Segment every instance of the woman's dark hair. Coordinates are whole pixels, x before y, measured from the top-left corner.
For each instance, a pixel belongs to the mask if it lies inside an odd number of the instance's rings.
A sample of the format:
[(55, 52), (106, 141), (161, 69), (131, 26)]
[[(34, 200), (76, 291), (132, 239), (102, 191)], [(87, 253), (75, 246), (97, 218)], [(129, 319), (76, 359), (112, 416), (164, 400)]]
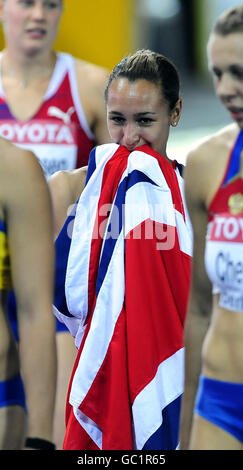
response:
[(131, 82), (141, 79), (149, 81), (161, 87), (161, 94), (169, 105), (170, 110), (173, 110), (179, 98), (180, 86), (179, 74), (175, 66), (171, 61), (161, 54), (149, 50), (143, 49), (137, 51), (121, 60), (120, 64), (117, 64), (111, 73), (109, 79), (105, 92), (105, 99), (107, 100), (110, 84), (115, 80), (122, 77), (126, 78)]
[(232, 33), (243, 32), (243, 5), (239, 5), (239, 6), (234, 7), (227, 10), (219, 17), (215, 24), (213, 31), (215, 33), (222, 36), (225, 36)]

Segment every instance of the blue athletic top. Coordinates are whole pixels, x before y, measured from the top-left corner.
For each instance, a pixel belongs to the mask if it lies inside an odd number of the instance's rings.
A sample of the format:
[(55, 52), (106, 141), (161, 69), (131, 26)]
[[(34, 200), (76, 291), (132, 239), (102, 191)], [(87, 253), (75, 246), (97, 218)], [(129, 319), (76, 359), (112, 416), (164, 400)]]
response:
[(241, 160), (241, 154), (243, 147), (243, 131), (241, 131), (230, 154), (228, 164), (222, 182), (209, 207), (209, 220), (207, 237), (205, 255), (205, 264), (208, 275), (214, 286), (214, 293), (220, 293), (220, 299), (219, 304), (226, 309), (243, 313), (243, 178), (239, 175)]

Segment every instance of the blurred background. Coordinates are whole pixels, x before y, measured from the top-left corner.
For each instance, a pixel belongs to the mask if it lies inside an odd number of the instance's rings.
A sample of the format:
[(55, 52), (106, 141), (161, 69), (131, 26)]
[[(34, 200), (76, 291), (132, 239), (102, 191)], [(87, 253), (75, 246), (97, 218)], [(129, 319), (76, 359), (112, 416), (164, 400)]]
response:
[[(223, 107), (214, 96), (212, 81), (207, 69), (206, 48), (209, 33), (218, 15), (225, 9), (243, 3), (230, 0), (92, 0), (88, 2), (83, 0), (64, 0), (65, 9), (55, 46), (57, 50), (71, 53), (76, 56), (106, 67), (110, 70), (124, 56), (138, 48), (149, 48), (164, 54), (176, 64), (181, 76), (181, 95), (183, 99), (183, 111), (180, 123), (176, 129), (172, 129), (169, 144), (169, 155), (184, 163), (186, 154), (192, 143), (214, 132), (219, 128), (231, 122), (229, 117)], [(0, 48), (4, 47), (2, 34), (0, 36)]]

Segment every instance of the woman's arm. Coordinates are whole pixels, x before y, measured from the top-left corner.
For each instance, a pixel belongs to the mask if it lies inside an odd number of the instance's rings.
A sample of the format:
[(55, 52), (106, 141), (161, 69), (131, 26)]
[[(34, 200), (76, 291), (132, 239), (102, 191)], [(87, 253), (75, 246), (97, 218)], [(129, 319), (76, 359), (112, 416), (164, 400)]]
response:
[(56, 379), (55, 319), (52, 310), (54, 258), (53, 235), (50, 199), (46, 182), (43, 173), (37, 160), (30, 152), (14, 148), (9, 156), (9, 178), (5, 186), (6, 190), (5, 208), (9, 240), (13, 286), (16, 295), (20, 342), (19, 346), (21, 371), (23, 377), (27, 400), (28, 416), (27, 436), (40, 438), (48, 440), (52, 439), (53, 414), (55, 397)]
[(211, 285), (209, 281), (205, 270), (204, 259), (205, 241), (208, 219), (204, 200), (204, 193), (205, 189), (203, 179), (203, 168), (198, 163), (196, 155), (192, 156), (188, 160), (185, 172), (185, 184), (186, 200), (193, 228), (194, 235), (191, 290), (190, 294), (184, 334), (185, 350), (185, 388), (183, 397), (181, 414), (180, 445), (180, 449), (188, 449), (190, 436), (194, 404), (196, 394), (198, 385), (198, 381), (201, 370), (201, 357), (202, 345), (208, 328), (212, 304)]

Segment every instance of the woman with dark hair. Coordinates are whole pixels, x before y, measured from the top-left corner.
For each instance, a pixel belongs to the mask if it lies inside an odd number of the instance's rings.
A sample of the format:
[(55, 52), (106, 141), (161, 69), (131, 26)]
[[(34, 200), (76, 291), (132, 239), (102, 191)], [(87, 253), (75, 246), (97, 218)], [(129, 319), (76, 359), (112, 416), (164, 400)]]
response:
[(68, 206), (78, 201), (56, 240), (57, 260), (57, 278), (55, 308), (57, 316), (68, 325), (74, 337), (78, 351), (69, 388), (66, 413), (67, 426), (63, 449), (175, 449), (178, 444), (178, 427), (181, 395), (183, 391), (183, 327), (189, 287), (191, 251), (191, 231), (183, 199), (183, 182), (178, 164), (167, 157), (166, 148), (170, 126), (177, 126), (181, 112), (181, 100), (179, 94), (179, 78), (176, 68), (166, 57), (148, 50), (141, 50), (123, 59), (112, 72), (105, 92), (108, 129), (114, 143), (99, 146), (91, 152), (84, 190), (83, 185), (85, 170), (80, 170), (80, 180), (77, 174), (69, 174), (69, 196), (65, 199)]
[(208, 61), (213, 77), (216, 94), (230, 114), (234, 122), (196, 147), (189, 155), (185, 175), (186, 197), (194, 231), (194, 253), (192, 286), (185, 330), (186, 364), (185, 385), (181, 424), (181, 449), (222, 450), (226, 449), (243, 450), (243, 299), (243, 231), (243, 168), (242, 164), (243, 132), (243, 5), (239, 5), (223, 13), (219, 18), (210, 36), (208, 46)]

